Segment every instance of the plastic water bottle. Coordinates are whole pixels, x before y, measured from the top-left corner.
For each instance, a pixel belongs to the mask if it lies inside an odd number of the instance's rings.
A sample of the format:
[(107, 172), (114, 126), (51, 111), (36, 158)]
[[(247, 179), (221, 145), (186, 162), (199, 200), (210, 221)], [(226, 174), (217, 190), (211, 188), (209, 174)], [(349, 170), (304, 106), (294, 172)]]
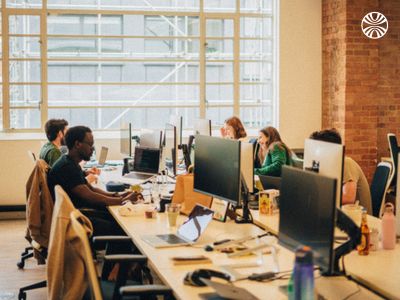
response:
[(382, 218), (382, 245), (383, 249), (394, 249), (396, 244), (396, 219), (394, 215), (394, 207), (392, 203), (388, 203), (385, 205), (385, 209), (384, 214)]
[(290, 300), (310, 300), (314, 299), (314, 277), (313, 256), (311, 248), (306, 246), (297, 248), (295, 256), (295, 264), (288, 288), (288, 295)]

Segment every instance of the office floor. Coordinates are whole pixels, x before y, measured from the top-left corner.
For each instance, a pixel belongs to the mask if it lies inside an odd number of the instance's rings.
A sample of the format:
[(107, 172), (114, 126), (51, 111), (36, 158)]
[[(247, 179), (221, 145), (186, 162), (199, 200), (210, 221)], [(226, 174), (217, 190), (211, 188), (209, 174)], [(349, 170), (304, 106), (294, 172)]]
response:
[[(31, 258), (26, 261), (25, 267), (23, 270), (19, 270), (16, 265), (22, 251), (28, 244), (24, 237), (26, 223), (25, 220), (1, 220), (0, 223), (0, 300), (5, 300), (18, 299), (18, 291), (20, 287), (38, 282), (45, 278), (45, 265), (37, 265), (36, 260)], [(46, 289), (42, 288), (27, 293), (27, 298), (30, 300), (41, 300), (46, 299)]]

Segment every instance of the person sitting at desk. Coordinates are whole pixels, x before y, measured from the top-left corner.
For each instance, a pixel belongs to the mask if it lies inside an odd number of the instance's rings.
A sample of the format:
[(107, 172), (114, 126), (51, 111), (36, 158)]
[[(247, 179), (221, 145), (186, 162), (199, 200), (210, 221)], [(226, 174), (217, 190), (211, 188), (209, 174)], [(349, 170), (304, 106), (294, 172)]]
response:
[(93, 208), (93, 210), (83, 210), (82, 212), (88, 216), (93, 225), (94, 231), (94, 235), (120, 235), (124, 233), (106, 209), (106, 206), (113, 205), (121, 205), (124, 201), (129, 200), (135, 202), (142, 197), (141, 194), (129, 192), (120, 195), (117, 193), (109, 193), (104, 191), (89, 184), (85, 178), (85, 174), (79, 164), (83, 160), (88, 161), (93, 153), (94, 143), (92, 132), (89, 127), (81, 126), (77, 126), (69, 129), (66, 134), (65, 139), (69, 152), (56, 161), (49, 173), (48, 178), (49, 187), (54, 199), (54, 187), (58, 184), (64, 189), (71, 199), (76, 208)]
[[(342, 204), (351, 204), (355, 203), (356, 198), (360, 201), (360, 205), (366, 209), (368, 214), (372, 214), (372, 203), (369, 185), (367, 180), (361, 168), (356, 161), (349, 157), (345, 156), (344, 162), (342, 194)], [(334, 143), (338, 144), (342, 144), (342, 140), (340, 134), (335, 128), (318, 131), (313, 132), (310, 136), (311, 139)]]
[(248, 136), (247, 135), (246, 131), (241, 121), (238, 117), (234, 116), (225, 120), (224, 125), (224, 126), (220, 128), (221, 136), (224, 138), (238, 140), (246, 140), (244, 139)]
[(258, 142), (260, 146), (260, 151), (263, 151), (265, 154), (265, 158), (261, 167), (254, 169), (254, 175), (264, 175), (280, 177), (281, 175), (282, 166), (291, 164), (290, 151), (288, 147), (282, 142), (280, 135), (276, 128), (272, 127), (267, 127), (260, 130), (259, 135)]
[(55, 162), (61, 157), (62, 153), (60, 149), (65, 143), (64, 137), (67, 131), (68, 122), (63, 119), (49, 119), (45, 124), (45, 131), (48, 141), (47, 143), (43, 145), (40, 151), (39, 158), (44, 160), (51, 168)]

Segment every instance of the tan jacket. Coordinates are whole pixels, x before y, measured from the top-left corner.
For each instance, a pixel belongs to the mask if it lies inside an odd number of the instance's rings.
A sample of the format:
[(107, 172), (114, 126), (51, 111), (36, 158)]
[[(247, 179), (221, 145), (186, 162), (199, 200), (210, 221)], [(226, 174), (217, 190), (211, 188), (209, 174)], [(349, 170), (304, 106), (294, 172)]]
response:
[(54, 203), (49, 189), (47, 183), (47, 173), (50, 167), (48, 165), (44, 160), (38, 159), (36, 164), (26, 184), (26, 197), (27, 201), (26, 212), (26, 216), (28, 225), (26, 235), (26, 239), (30, 242), (34, 240), (43, 247), (48, 248), (52, 215)]
[[(84, 250), (72, 228), (70, 220), (70, 215), (72, 211), (76, 210), (68, 196), (64, 193), (64, 197), (58, 197), (56, 194), (56, 199), (53, 216), (50, 238), (49, 249), (47, 263), (47, 279), (48, 299), (53, 299), (74, 300), (82, 298), (88, 286), (85, 274), (84, 254)], [(80, 217), (88, 233), (90, 236), (93, 230), (91, 222), (83, 215), (79, 211)]]

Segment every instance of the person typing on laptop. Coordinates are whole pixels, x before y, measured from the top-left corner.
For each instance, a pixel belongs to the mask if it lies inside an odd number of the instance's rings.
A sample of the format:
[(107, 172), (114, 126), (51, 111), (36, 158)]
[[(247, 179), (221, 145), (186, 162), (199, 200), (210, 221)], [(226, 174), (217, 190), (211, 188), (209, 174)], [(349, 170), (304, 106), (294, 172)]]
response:
[(135, 202), (143, 197), (140, 193), (128, 192), (123, 194), (109, 193), (90, 185), (85, 178), (85, 174), (79, 164), (83, 160), (88, 162), (93, 152), (94, 144), (94, 140), (92, 132), (90, 128), (83, 126), (77, 126), (69, 129), (66, 134), (65, 139), (69, 152), (67, 155), (63, 155), (53, 166), (49, 173), (48, 180), (50, 191), (54, 194), (54, 186), (58, 184), (64, 189), (71, 199), (76, 208), (92, 208), (92, 210), (83, 210), (83, 213), (87, 215), (93, 224), (94, 230), (94, 235), (113, 235), (124, 234), (119, 226), (105, 208), (110, 205), (119, 205), (128, 200)]

